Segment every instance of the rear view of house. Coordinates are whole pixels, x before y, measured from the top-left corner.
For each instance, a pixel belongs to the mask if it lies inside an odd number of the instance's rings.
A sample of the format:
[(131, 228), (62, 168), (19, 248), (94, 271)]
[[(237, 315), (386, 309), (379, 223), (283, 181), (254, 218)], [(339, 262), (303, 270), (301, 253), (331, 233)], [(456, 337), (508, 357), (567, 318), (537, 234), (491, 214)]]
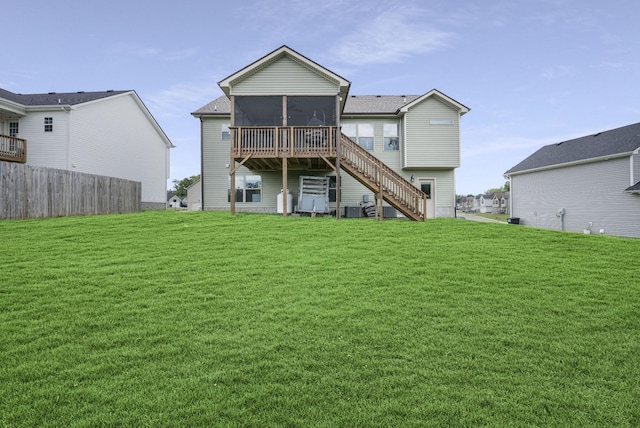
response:
[(52, 168), (119, 178), (142, 183), (142, 208), (166, 208), (166, 188), (169, 175), (169, 149), (174, 147), (135, 91), (111, 91), (37, 94), (18, 94), (0, 89), (0, 160), (25, 163), (31, 166)]
[(640, 123), (630, 125), (543, 147), (505, 173), (510, 178), (511, 216), (520, 219), (520, 224), (538, 227), (584, 233), (603, 234), (640, 238)]
[(455, 216), (455, 168), (460, 167), (460, 118), (470, 109), (435, 89), (421, 95), (384, 95), (362, 96), (348, 94), (351, 82), (284, 45), (283, 46), (219, 82), (223, 95), (191, 114), (201, 121), (202, 179), (202, 209), (222, 209), (285, 214), (300, 208), (300, 192), (306, 177), (328, 177), (328, 210), (339, 216), (350, 207), (376, 204), (381, 217), (385, 206), (413, 220)]

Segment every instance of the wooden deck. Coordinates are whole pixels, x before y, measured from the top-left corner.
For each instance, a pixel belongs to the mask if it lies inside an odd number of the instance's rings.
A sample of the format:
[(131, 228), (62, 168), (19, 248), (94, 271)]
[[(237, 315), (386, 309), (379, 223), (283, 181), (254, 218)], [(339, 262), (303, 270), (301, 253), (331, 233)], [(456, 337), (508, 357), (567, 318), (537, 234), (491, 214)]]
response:
[(316, 126), (314, 127), (231, 127), (231, 155), (233, 159), (244, 163), (248, 168), (258, 171), (267, 171), (282, 170), (285, 158), (289, 169), (327, 170), (333, 169), (330, 160), (336, 158), (336, 127), (326, 126)]
[(26, 163), (27, 157), (27, 140), (20, 138), (3, 135), (0, 135), (0, 160), (5, 161), (22, 163)]
[[(315, 127), (230, 127), (231, 135), (231, 160), (234, 165), (230, 173), (233, 181), (235, 172), (241, 164), (255, 171), (271, 171), (282, 170), (285, 178), (287, 169), (324, 170), (336, 170), (337, 165), (377, 195), (380, 206), (379, 212), (382, 213), (382, 200), (386, 201), (410, 219), (421, 221), (426, 220), (427, 204), (427, 195), (366, 150), (331, 126), (319, 126)], [(287, 186), (284, 177), (283, 187)], [(232, 203), (232, 214), (235, 211)]]

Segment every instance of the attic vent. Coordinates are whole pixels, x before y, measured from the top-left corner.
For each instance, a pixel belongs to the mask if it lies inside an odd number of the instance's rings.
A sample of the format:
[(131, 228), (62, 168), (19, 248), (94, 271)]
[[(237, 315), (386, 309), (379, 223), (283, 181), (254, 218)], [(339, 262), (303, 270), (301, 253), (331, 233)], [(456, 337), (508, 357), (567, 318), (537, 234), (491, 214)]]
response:
[(355, 95), (351, 95), (351, 98), (356, 98), (356, 96)]
[(76, 93), (81, 94), (85, 93), (83, 92), (85, 91), (79, 91)]
[(376, 95), (377, 98), (381, 98), (381, 95)]
[(112, 90), (108, 90), (105, 92), (111, 93), (109, 92), (114, 92), (114, 90), (110, 89)]
[(50, 94), (57, 94), (54, 92), (49, 92), (48, 94), (52, 95)]
[(599, 136), (601, 133), (602, 132), (599, 132), (595, 134), (594, 133), (593, 137)]

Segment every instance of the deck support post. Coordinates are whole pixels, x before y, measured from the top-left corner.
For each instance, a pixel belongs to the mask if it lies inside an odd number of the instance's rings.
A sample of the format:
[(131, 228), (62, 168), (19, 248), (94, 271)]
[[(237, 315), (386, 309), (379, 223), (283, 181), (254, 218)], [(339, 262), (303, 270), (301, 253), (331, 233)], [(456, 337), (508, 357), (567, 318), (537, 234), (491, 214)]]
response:
[(378, 211), (379, 216), (379, 220), (382, 221), (384, 217), (384, 211), (383, 206), (384, 202), (383, 195), (383, 174), (382, 163), (379, 159), (378, 161), (378, 165), (379, 187), (378, 202), (379, 206)]
[(336, 96), (336, 109), (335, 116), (336, 128), (335, 135), (336, 159), (335, 163), (336, 169), (336, 220), (340, 220), (341, 216), (341, 173), (340, 175), (341, 168), (340, 164), (341, 150), (341, 138), (340, 111), (340, 107), (341, 95), (339, 92)]
[[(235, 197), (236, 193), (235, 188), (235, 174), (236, 170), (235, 166), (234, 149), (234, 142), (237, 137), (235, 134), (236, 130), (230, 130), (231, 134), (230, 161), (229, 165), (230, 177), (229, 195), (230, 197), (230, 214), (235, 217)], [(235, 97), (232, 95), (230, 98), (230, 113), (231, 125), (235, 127)]]
[(235, 175), (236, 171), (234, 159), (232, 155), (231, 160), (230, 167), (230, 181), (229, 192), (230, 200), (230, 214), (235, 217), (235, 201), (236, 197), (235, 184)]
[(288, 194), (287, 184), (288, 168), (288, 162), (286, 157), (282, 157), (282, 197), (283, 217), (287, 217), (288, 206), (288, 202), (287, 198)]

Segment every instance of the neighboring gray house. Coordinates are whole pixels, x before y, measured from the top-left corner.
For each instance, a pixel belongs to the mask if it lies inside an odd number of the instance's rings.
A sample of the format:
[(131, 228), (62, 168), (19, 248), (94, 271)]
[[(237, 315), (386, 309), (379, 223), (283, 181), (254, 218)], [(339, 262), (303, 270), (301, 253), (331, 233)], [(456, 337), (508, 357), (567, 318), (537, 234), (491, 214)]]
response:
[(493, 197), (492, 206), (492, 214), (509, 214), (509, 192), (495, 192)]
[[(294, 207), (298, 205), (300, 176), (329, 176), (329, 207), (340, 215), (343, 207), (379, 202), (378, 207), (389, 205), (413, 220), (455, 216), (455, 168), (460, 167), (460, 118), (470, 109), (435, 89), (421, 95), (349, 95), (350, 82), (286, 46), (283, 46), (219, 82), (223, 95), (191, 114), (201, 121), (202, 181), (202, 210), (217, 209), (287, 214), (291, 209), (289, 200), (281, 195), (291, 194)], [(337, 176), (342, 181), (341, 188), (336, 188)]]
[(164, 209), (166, 205), (166, 189), (169, 172), (170, 150), (173, 145), (135, 91), (112, 91), (30, 94), (18, 94), (0, 88), (0, 160), (25, 163), (30, 166), (52, 168), (119, 178), (141, 182), (142, 192), (142, 208), (147, 209)]
[(505, 173), (510, 181), (511, 217), (520, 218), (520, 224), (559, 230), (640, 238), (640, 123), (630, 125), (543, 147)]
[(191, 184), (187, 189), (187, 202), (188, 200), (187, 206), (190, 211), (198, 211), (202, 209), (201, 199), (202, 193), (201, 179), (198, 180)]

